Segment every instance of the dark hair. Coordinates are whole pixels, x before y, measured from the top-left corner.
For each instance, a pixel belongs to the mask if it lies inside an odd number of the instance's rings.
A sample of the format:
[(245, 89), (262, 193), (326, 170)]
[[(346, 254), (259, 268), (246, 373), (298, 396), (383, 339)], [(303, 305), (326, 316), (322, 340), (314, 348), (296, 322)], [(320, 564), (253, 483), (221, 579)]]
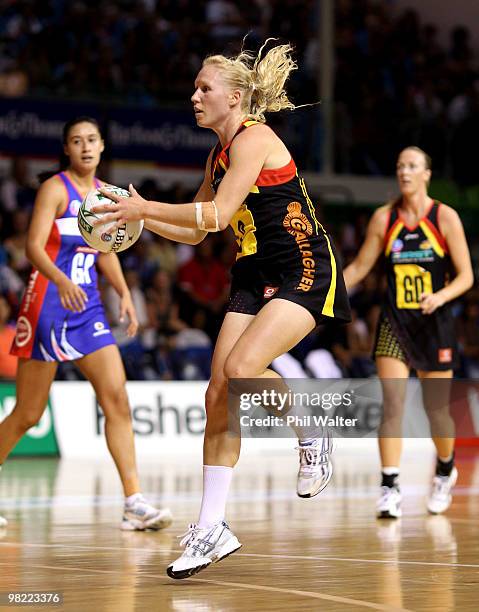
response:
[(78, 116), (66, 122), (63, 128), (63, 143), (66, 144), (67, 142), (70, 130), (76, 125), (80, 123), (89, 123), (94, 125), (98, 130), (101, 135), (101, 131), (99, 123), (96, 119), (88, 116)]
[[(80, 123), (89, 123), (95, 126), (100, 134), (101, 136), (101, 131), (99, 123), (95, 118), (88, 116), (78, 116), (71, 119), (65, 123), (62, 132), (62, 141), (64, 145), (67, 144), (69, 134), (71, 129), (76, 125)], [(40, 184), (44, 182), (59, 172), (66, 170), (69, 164), (69, 159), (62, 149), (60, 154), (59, 165), (59, 169), (54, 171), (45, 171), (38, 174), (37, 177)]]

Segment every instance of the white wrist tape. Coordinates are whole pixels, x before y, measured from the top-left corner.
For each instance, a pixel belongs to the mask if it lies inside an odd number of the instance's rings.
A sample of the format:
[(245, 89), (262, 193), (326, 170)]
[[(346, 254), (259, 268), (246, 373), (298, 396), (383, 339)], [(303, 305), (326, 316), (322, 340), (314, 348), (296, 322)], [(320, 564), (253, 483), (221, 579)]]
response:
[(198, 229), (209, 232), (219, 232), (219, 226), (218, 211), (214, 199), (210, 202), (195, 202), (196, 222)]
[(203, 203), (201, 202), (195, 202), (196, 218), (197, 229), (202, 229), (203, 222), (202, 207)]

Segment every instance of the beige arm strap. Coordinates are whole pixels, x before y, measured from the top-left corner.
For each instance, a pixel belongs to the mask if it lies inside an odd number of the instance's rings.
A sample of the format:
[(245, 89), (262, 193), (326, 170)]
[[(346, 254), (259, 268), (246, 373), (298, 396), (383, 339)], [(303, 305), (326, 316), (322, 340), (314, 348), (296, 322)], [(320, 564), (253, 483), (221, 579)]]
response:
[(214, 200), (207, 202), (196, 202), (195, 204), (197, 228), (204, 231), (211, 232), (218, 232), (219, 228), (218, 211)]

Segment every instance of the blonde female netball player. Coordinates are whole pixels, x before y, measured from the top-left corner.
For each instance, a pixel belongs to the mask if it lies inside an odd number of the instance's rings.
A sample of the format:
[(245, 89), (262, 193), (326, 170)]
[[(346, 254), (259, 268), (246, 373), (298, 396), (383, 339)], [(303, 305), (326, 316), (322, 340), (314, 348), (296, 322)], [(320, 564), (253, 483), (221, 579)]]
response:
[[(80, 117), (66, 123), (63, 135), (64, 152), (69, 158), (68, 168), (50, 178), (42, 184), (37, 196), (28, 235), (27, 254), (33, 266), (18, 318), (16, 335), (11, 352), (19, 357), (16, 385), (17, 402), (13, 411), (0, 425), (0, 465), (4, 461), (21, 436), (41, 418), (46, 406), (50, 389), (59, 362), (72, 360), (93, 386), (100, 406), (104, 413), (106, 441), (119, 473), (125, 496), (125, 505), (122, 529), (158, 529), (171, 524), (170, 510), (153, 508), (140, 493), (129, 404), (125, 388), (125, 375), (119, 352), (106, 320), (97, 285), (97, 266), (121, 297), (121, 317), (129, 317), (128, 335), (135, 335), (138, 325), (136, 315), (118, 258), (115, 254), (102, 254), (88, 247), (78, 232), (77, 214), (80, 203), (89, 190), (103, 184), (94, 176), (104, 145), (97, 122), (92, 118)], [(71, 413), (68, 417), (75, 421), (75, 413), (65, 406)]]
[[(239, 458), (240, 440), (228, 434), (227, 387), (229, 379), (279, 379), (278, 375), (267, 367), (275, 358), (291, 349), (320, 323), (349, 321), (349, 306), (341, 271), (330, 236), (318, 221), (316, 210), (286, 146), (265, 123), (264, 113), (294, 108), (284, 89), (287, 78), (296, 66), (291, 57), (289, 44), (273, 47), (263, 58), (261, 49), (256, 58), (244, 52), (233, 58), (218, 55), (206, 58), (196, 80), (192, 101), (197, 124), (216, 133), (219, 141), (207, 161), (204, 181), (193, 203), (178, 205), (145, 201), (132, 189), (131, 202), (117, 197), (117, 206), (104, 220), (145, 219), (147, 228), (168, 238), (197, 244), (210, 232), (221, 231), (231, 225), (238, 243), (236, 262), (232, 270), (232, 289), (228, 308), (214, 352), (211, 379), (206, 396), (207, 423), (204, 444), (204, 491), (198, 524), (191, 525), (183, 541), (184, 554), (167, 568), (172, 578), (186, 578), (239, 549), (240, 543), (224, 521), (226, 500), (233, 468)], [(297, 492), (301, 497), (312, 497), (323, 489), (331, 478), (330, 439), (306, 438), (298, 428), (300, 459)], [(98, 206), (97, 211), (106, 212), (106, 207)]]
[[(406, 385), (400, 381), (408, 378), (411, 367), (422, 381), (423, 398), (438, 456), (436, 470), (427, 506), (430, 513), (443, 513), (451, 504), (451, 490), (457, 480), (457, 471), (454, 465), (454, 425), (449, 414), (448, 383), (458, 362), (457, 346), (450, 302), (472, 287), (473, 277), (469, 252), (461, 220), (454, 209), (429, 197), (427, 192), (431, 174), (431, 160), (425, 152), (416, 147), (408, 147), (400, 153), (397, 164), (397, 177), (401, 196), (395, 201), (379, 208), (371, 218), (365, 240), (355, 260), (345, 269), (344, 276), (348, 288), (360, 282), (368, 273), (382, 254), (385, 258), (388, 287), (378, 327), (374, 352), (379, 376), (382, 380), (384, 404), (383, 416), (379, 434), (379, 446), (382, 468), (381, 494), (377, 504), (378, 518), (398, 518), (402, 515), (399, 482), (399, 469), (402, 441), (399, 435), (404, 408)], [(451, 263), (455, 276), (448, 282)]]

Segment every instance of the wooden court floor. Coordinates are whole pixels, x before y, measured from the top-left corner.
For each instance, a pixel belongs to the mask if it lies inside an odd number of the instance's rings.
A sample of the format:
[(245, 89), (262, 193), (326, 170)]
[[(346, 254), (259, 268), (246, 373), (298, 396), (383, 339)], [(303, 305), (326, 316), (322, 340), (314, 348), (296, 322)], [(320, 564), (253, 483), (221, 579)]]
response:
[(320, 610), (326, 612), (344, 612), (364, 610), (408, 610), (418, 612), (479, 611), (479, 451), (458, 451), (459, 478), (454, 503), (446, 516), (428, 516), (425, 512), (424, 500), (433, 466), (432, 454), (426, 450), (405, 456), (403, 475), (404, 517), (396, 522), (375, 520), (374, 505), (378, 490), (377, 459), (375, 453), (363, 451), (348, 452), (340, 449), (336, 452), (334, 481), (322, 495), (311, 500), (300, 500), (294, 493), (297, 457), (293, 451), (244, 455), (236, 473), (227, 519), (244, 547), (231, 557), (188, 580), (172, 581), (165, 574), (165, 566), (179, 553), (178, 537), (197, 516), (202, 471), (197, 458), (160, 458), (154, 462), (140, 462), (143, 486), (153, 501), (164, 500), (176, 514), (173, 527), (158, 533), (121, 532), (118, 528), (122, 504), (117, 477), (109, 461), (100, 462), (17, 459), (7, 462), (0, 477), (0, 513), (9, 519), (8, 529), (0, 532), (0, 591), (34, 591), (63, 592), (63, 606), (27, 607), (34, 610), (105, 611), (226, 612)]

